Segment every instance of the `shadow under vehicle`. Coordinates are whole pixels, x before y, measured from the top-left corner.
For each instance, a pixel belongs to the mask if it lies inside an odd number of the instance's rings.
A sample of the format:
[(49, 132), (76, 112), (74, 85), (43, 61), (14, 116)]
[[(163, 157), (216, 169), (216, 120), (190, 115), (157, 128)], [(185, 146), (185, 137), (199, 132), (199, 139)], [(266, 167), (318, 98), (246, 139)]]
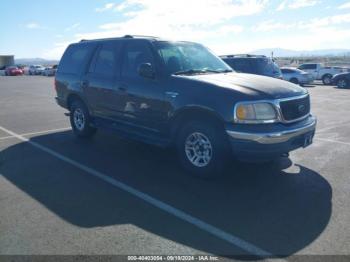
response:
[[(238, 163), (227, 169), (222, 179), (212, 181), (200, 180), (184, 175), (184, 171), (177, 166), (172, 151), (118, 138), (109, 133), (99, 132), (91, 141), (77, 141), (70, 130), (31, 138), (31, 142), (48, 148), (66, 157), (105, 174), (210, 224), (257, 246), (277, 256), (290, 256), (311, 244), (325, 229), (330, 219), (332, 210), (332, 188), (325, 178), (316, 172), (302, 165), (294, 164), (287, 158), (282, 158), (271, 164), (257, 165)], [(176, 222), (172, 219), (159, 220), (165, 213), (107, 184), (38, 149), (28, 143), (24, 142), (9, 147), (1, 152), (0, 174), (17, 187), (65, 221), (82, 228), (89, 228), (128, 224), (132, 224), (148, 232), (201, 251), (223, 256), (245, 259), (252, 259), (251, 255), (236, 247), (210, 235), (205, 238), (199, 238), (195, 233), (198, 229), (189, 224)], [(291, 165), (296, 171), (290, 172)]]

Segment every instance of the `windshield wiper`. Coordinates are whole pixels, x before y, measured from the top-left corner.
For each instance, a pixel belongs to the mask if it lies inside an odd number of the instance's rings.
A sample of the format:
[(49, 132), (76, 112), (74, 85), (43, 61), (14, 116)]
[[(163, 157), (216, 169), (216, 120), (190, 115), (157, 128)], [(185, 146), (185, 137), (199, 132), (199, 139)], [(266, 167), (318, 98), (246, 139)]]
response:
[(235, 71), (228, 69), (224, 69), (226, 70), (218, 70), (215, 72), (220, 73), (226, 73), (233, 72)]
[(219, 70), (206, 69), (202, 71), (205, 71), (203, 72), (216, 73), (227, 73), (232, 72), (234, 71), (229, 69)]
[(232, 72), (232, 70), (227, 70), (229, 69), (223, 70), (219, 70), (203, 69), (191, 69), (187, 70), (179, 71), (172, 74), (177, 75), (186, 75), (197, 74), (214, 73), (221, 73)]
[(179, 71), (172, 74), (175, 75), (186, 75), (195, 74), (206, 73), (206, 71), (204, 70), (194, 69), (190, 69), (188, 70)]

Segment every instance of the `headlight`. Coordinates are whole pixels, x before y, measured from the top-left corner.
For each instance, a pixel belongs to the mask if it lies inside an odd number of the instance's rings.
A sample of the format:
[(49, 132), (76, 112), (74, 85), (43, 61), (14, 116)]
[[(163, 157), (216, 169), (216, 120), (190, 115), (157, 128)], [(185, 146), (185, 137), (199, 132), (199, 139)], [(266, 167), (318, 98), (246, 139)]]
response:
[(278, 116), (275, 108), (273, 104), (265, 102), (245, 102), (243, 103), (238, 103), (235, 107), (235, 122), (240, 123), (272, 123), (278, 121)]

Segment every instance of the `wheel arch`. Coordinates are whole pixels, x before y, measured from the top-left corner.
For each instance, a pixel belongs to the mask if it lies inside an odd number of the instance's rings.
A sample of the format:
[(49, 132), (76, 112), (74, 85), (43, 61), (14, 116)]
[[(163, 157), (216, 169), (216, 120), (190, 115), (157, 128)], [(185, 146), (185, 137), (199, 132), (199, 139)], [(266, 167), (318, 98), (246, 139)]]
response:
[(79, 101), (83, 103), (86, 107), (87, 105), (85, 101), (79, 94), (75, 93), (70, 93), (67, 97), (67, 106), (68, 110), (70, 110), (71, 106), (74, 101)]
[(299, 84), (300, 81), (299, 80), (297, 77), (291, 77), (289, 81), (290, 82)]
[(324, 74), (323, 74), (321, 78), (322, 80), (327, 76), (331, 77), (332, 79), (333, 75), (330, 73), (326, 73)]
[(224, 130), (225, 124), (225, 120), (216, 112), (210, 108), (199, 106), (187, 106), (187, 107), (180, 109), (174, 113), (171, 119), (170, 120), (171, 123), (170, 128), (170, 134), (173, 141), (176, 136), (176, 135), (181, 128), (182, 127), (183, 127), (185, 123), (196, 120), (205, 120), (206, 122), (210, 121), (212, 123), (216, 125), (223, 130)]

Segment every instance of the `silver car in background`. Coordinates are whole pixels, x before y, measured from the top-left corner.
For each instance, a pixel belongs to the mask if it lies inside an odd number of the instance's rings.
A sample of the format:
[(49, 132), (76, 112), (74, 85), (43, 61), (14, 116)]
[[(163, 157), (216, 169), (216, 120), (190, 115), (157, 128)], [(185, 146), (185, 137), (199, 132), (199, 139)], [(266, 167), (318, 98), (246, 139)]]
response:
[(51, 67), (46, 67), (42, 73), (43, 76), (55, 76), (57, 69), (57, 65), (55, 65)]
[(29, 67), (28, 74), (31, 75), (42, 75), (42, 73), (45, 69), (46, 68), (41, 65), (30, 65)]
[(291, 82), (295, 84), (304, 85), (311, 84), (314, 80), (314, 76), (313, 78), (312, 74), (305, 72), (299, 69), (288, 67), (282, 67), (281, 70), (283, 77), (284, 80)]

